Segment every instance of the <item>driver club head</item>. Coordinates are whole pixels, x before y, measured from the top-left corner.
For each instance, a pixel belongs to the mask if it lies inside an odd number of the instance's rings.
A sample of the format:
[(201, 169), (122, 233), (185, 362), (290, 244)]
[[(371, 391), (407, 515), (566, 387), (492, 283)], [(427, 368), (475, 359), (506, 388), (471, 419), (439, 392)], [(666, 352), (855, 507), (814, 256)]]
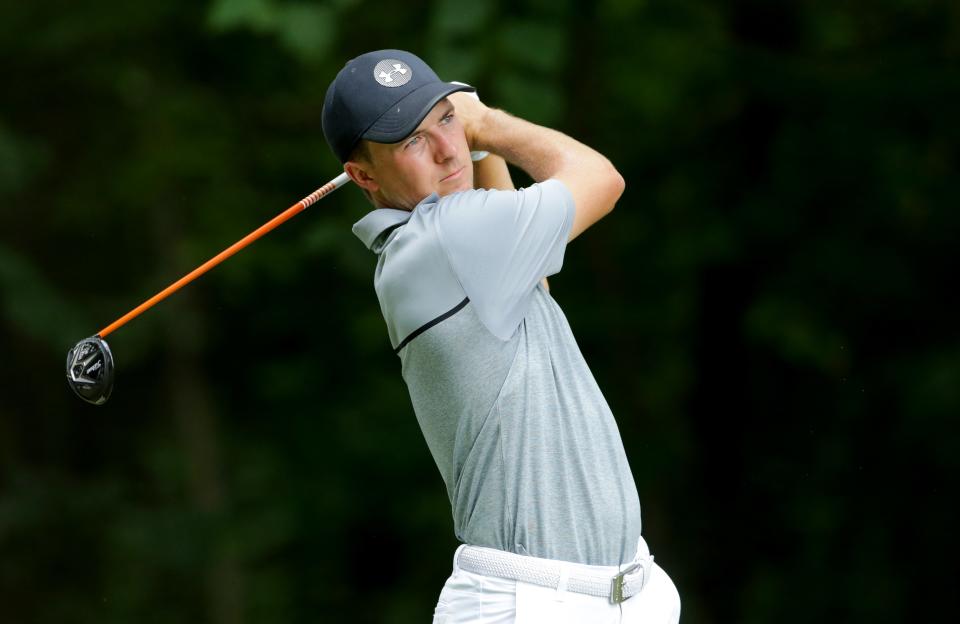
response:
[(79, 341), (73, 348), (68, 351), (66, 362), (66, 375), (68, 384), (77, 395), (86, 402), (96, 405), (102, 405), (108, 400), (112, 392), (114, 373), (114, 366), (112, 353), (107, 343), (97, 335)]

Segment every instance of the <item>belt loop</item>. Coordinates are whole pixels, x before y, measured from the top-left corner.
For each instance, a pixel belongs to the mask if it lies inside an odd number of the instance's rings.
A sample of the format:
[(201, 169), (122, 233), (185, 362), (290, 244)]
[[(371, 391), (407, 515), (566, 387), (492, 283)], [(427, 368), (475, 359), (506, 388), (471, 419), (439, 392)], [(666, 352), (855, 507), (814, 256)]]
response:
[(653, 571), (654, 561), (654, 555), (648, 555), (643, 570), (643, 576), (641, 586), (641, 591), (645, 588), (651, 579)]
[(458, 559), (461, 552), (467, 545), (462, 543), (456, 550), (453, 559), (453, 573), (456, 574), (460, 569), (458, 563)]

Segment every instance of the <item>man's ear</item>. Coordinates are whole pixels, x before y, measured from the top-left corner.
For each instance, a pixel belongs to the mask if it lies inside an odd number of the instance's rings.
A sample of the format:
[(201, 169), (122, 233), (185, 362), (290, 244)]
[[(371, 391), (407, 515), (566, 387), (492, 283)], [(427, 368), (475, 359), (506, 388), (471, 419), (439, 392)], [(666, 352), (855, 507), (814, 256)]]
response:
[(378, 183), (372, 175), (372, 168), (369, 163), (361, 161), (347, 161), (344, 165), (344, 170), (355, 184), (361, 188), (371, 193), (377, 192), (380, 188)]

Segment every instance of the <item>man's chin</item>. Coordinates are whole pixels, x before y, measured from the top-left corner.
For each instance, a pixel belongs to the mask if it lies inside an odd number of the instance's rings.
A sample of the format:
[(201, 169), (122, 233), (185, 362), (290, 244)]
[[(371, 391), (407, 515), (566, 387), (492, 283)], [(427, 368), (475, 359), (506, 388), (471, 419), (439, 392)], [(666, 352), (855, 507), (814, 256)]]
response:
[(473, 179), (467, 179), (464, 175), (464, 179), (455, 181), (449, 184), (441, 184), (437, 191), (438, 195), (442, 197), (448, 195), (459, 192), (467, 191), (473, 189)]

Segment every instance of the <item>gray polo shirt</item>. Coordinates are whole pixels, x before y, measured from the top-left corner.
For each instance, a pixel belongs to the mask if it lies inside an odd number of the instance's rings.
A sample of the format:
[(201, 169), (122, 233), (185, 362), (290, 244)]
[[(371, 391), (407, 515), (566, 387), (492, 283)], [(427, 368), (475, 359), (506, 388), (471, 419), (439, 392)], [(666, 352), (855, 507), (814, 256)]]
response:
[(551, 180), (517, 191), (472, 190), (440, 198), (433, 193), (411, 211), (375, 209), (354, 225), (353, 231), (378, 257), (374, 283), (391, 343), (401, 359), (402, 371), (420, 427), (447, 488), (457, 538), (465, 543), (529, 555), (595, 565), (619, 565), (633, 558), (641, 529), (639, 500), (614, 417), (581, 354), (561, 309), (539, 282), (560, 270), (574, 212), (572, 196), (560, 181)]

